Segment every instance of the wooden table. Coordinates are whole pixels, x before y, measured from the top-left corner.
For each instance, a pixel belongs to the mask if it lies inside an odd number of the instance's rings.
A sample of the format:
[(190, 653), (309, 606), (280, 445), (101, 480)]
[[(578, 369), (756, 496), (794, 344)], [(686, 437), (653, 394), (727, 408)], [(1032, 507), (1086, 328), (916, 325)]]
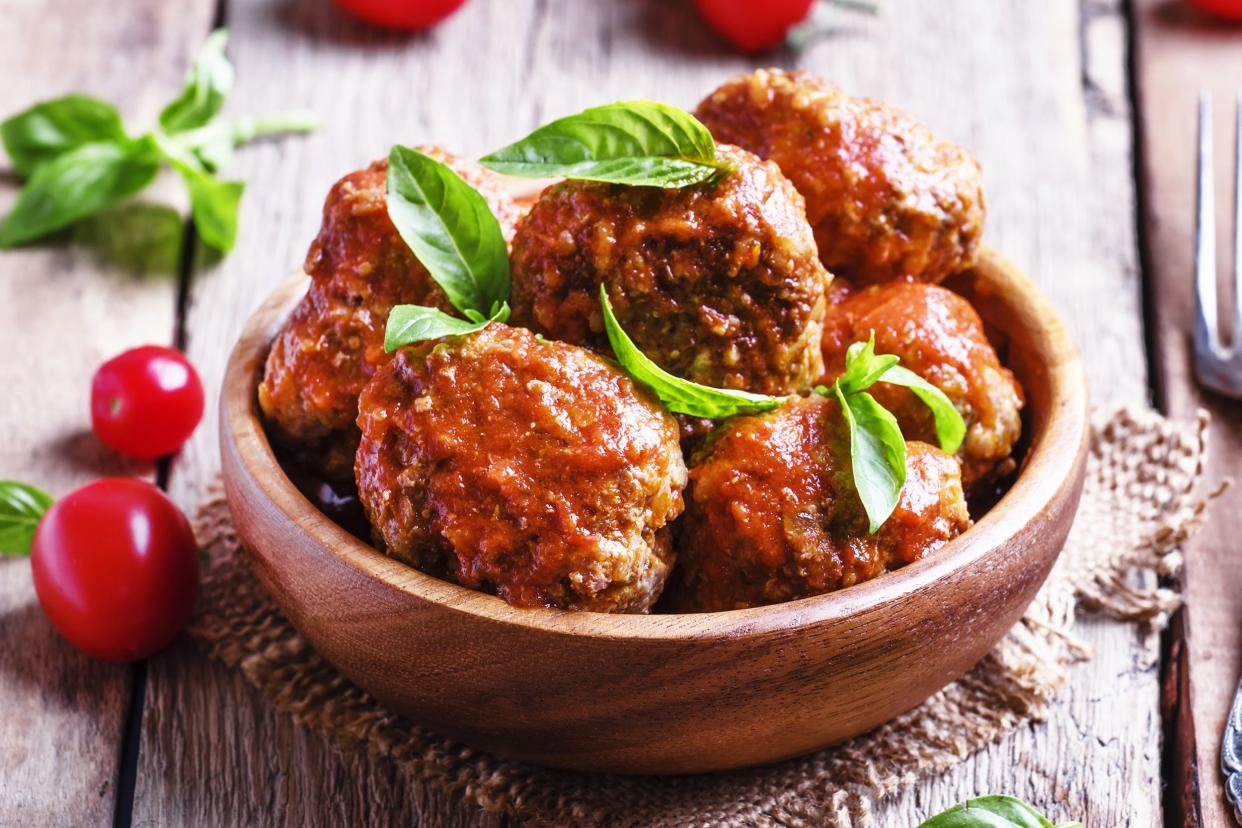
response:
[[(614, 99), (650, 97), (689, 107), (717, 83), (760, 63), (806, 67), (856, 92), (894, 102), (975, 151), (984, 164), (989, 204), (987, 238), (1035, 276), (1060, 308), (1083, 346), (1097, 403), (1154, 401), (1181, 416), (1204, 404), (1215, 412), (1215, 476), (1236, 465), (1242, 434), (1239, 405), (1203, 396), (1189, 379), (1187, 347), (1194, 98), (1200, 84), (1217, 88), (1222, 159), (1233, 84), (1242, 81), (1242, 29), (1214, 25), (1174, 0), (880, 0), (881, 17), (839, 15), (839, 29), (798, 54), (780, 52), (755, 62), (731, 53), (700, 26), (688, 2), (673, 0), (473, 0), (438, 30), (417, 36), (382, 34), (353, 23), (322, 0), (133, 0), (122, 7), (79, 0), (0, 0), (0, 114), (73, 89), (116, 101), (133, 124), (151, 122), (210, 28), (222, 21), (231, 29), (239, 82), (229, 107), (236, 113), (310, 108), (324, 120), (316, 135), (242, 150), (231, 172), (248, 182), (237, 249), (218, 263), (195, 249), (180, 217), (157, 204), (185, 207), (176, 182), (165, 182), (138, 207), (72, 233), (70, 242), (0, 254), (0, 477), (26, 479), (59, 493), (106, 473), (154, 478), (189, 510), (217, 470), (214, 411), (171, 465), (136, 466), (100, 448), (89, 433), (86, 404), (90, 373), (102, 359), (137, 343), (172, 342), (186, 347), (212, 389), (219, 384), (224, 358), (249, 310), (302, 259), (330, 183), (398, 143), (435, 142), (469, 155), (499, 146), (553, 116)], [(0, 819), (8, 825), (120, 825), (395, 824), (492, 825), (504, 822), (422, 789), (384, 762), (340, 753), (271, 709), (239, 676), (208, 662), (185, 642), (141, 665), (91, 663), (59, 640), (37, 609), (25, 560), (0, 561)], [(1112, 621), (1085, 617), (1078, 630), (1097, 655), (1074, 669), (1071, 689), (1048, 723), (1025, 729), (881, 809), (878, 824), (904, 827), (969, 795), (1006, 791), (1089, 826), (1228, 824), (1216, 767), (1218, 735), (1242, 661), (1237, 609), (1242, 603), (1242, 556), (1231, 555), (1242, 532), (1242, 490), (1217, 507), (1208, 529), (1187, 551), (1188, 610), (1164, 639)], [(0, 179), (0, 209), (7, 209), (16, 188), (12, 177)], [(105, 244), (128, 232), (129, 245)]]

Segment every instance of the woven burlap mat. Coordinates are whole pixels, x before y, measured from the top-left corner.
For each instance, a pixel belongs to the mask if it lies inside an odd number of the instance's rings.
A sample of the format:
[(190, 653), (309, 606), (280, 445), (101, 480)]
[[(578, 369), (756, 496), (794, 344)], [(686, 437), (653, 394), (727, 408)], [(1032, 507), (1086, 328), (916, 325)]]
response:
[(1096, 414), (1083, 502), (1062, 556), (1032, 606), (999, 646), (968, 674), (904, 716), (847, 743), (805, 757), (757, 769), (695, 777), (643, 778), (572, 774), (508, 762), (455, 743), (385, 710), (318, 656), (278, 611), (252, 574), (234, 534), (226, 505), (217, 492), (203, 503), (196, 529), (208, 554), (199, 614), (190, 632), (208, 654), (241, 671), (280, 710), (331, 739), (343, 750), (365, 749), (389, 757), (408, 774), (490, 811), (503, 812), (538, 825), (865, 825), (875, 804), (904, 790), (922, 778), (941, 773), (1026, 722), (1044, 719), (1073, 662), (1089, 655), (1069, 634), (1079, 606), (1140, 623), (1160, 624), (1179, 601), (1175, 589), (1136, 586), (1156, 581), (1148, 573), (1174, 577), (1182, 565), (1179, 546), (1195, 531), (1211, 498), (1194, 495), (1203, 470), (1207, 417), (1178, 424), (1146, 410), (1120, 409)]

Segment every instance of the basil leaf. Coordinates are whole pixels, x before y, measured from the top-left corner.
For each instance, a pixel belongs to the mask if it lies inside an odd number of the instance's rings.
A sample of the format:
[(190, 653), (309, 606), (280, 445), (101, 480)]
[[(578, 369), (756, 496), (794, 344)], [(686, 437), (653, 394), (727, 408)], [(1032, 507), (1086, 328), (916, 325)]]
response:
[(54, 501), (50, 496), (38, 488), (20, 482), (0, 480), (0, 555), (10, 556), (29, 555), (37, 524)]
[(968, 800), (922, 822), (917, 828), (1082, 828), (1082, 824), (1078, 822), (1055, 824), (1037, 812), (1028, 804), (1011, 796), (991, 795)]
[(835, 384), (833, 389), (849, 427), (851, 463), (855, 487), (869, 519), (869, 533), (874, 534), (888, 518), (896, 507), (905, 482), (906, 472), (906, 444), (895, 417), (865, 391), (846, 394)]
[(524, 138), (481, 158), (481, 164), (497, 172), (522, 177), (561, 177), (633, 185), (675, 188), (702, 182), (719, 175), (726, 166), (717, 160), (714, 140), (706, 127), (686, 111), (653, 101), (637, 100), (590, 108), (542, 126)]
[(81, 145), (97, 142), (125, 141), (127, 137), (119, 114), (115, 108), (106, 102), (94, 98), (73, 94), (40, 103), (3, 121), (0, 125), (0, 136), (14, 171), (24, 178), (31, 176), (39, 165)]
[(878, 381), (910, 388), (917, 397), (931, 410), (940, 447), (944, 451), (950, 454), (956, 453), (963, 441), (966, 433), (966, 425), (961, 415), (946, 395), (938, 388), (932, 385), (914, 372), (893, 364), (878, 377)]
[[(960, 414), (943, 392), (913, 372), (898, 365), (900, 359), (893, 355), (876, 355), (874, 330), (866, 342), (855, 342), (846, 351), (845, 370), (835, 383), (847, 395), (863, 390), (880, 381), (910, 388), (931, 410), (941, 449), (951, 454), (957, 451), (965, 437), (966, 425)], [(820, 394), (828, 393), (826, 389), (816, 388)]]
[(867, 389), (886, 371), (900, 361), (896, 355), (875, 355), (875, 346), (874, 331), (872, 331), (867, 342), (856, 342), (850, 345), (846, 353), (845, 370), (838, 382), (846, 394)]
[(491, 313), (509, 297), (510, 275), (507, 246), (498, 222), (483, 197), (448, 166), (412, 149), (397, 145), (391, 149), (387, 177), (387, 211), (400, 235), (458, 310)]
[(468, 321), (451, 316), (436, 308), (414, 305), (396, 305), (390, 312), (386, 325), (384, 345), (385, 351), (390, 353), (405, 345), (450, 335), (462, 335), (479, 331), (493, 322), (506, 322), (511, 311), (507, 303), (501, 303), (490, 317)]
[(238, 212), (244, 184), (238, 181), (221, 181), (199, 166), (185, 163), (179, 159), (169, 159), (181, 175), (187, 186), (190, 197), (192, 219), (199, 237), (211, 248), (224, 252), (231, 250), (235, 243), (238, 226)]
[(167, 105), (159, 116), (160, 127), (166, 132), (175, 133), (202, 126), (212, 120), (221, 109), (234, 81), (234, 70), (224, 53), (229, 36), (226, 29), (217, 29), (208, 37), (187, 74), (184, 87), (179, 96)]
[(613, 312), (605, 287), (600, 285), (600, 298), (606, 332), (618, 363), (632, 379), (652, 391), (671, 412), (715, 420), (741, 414), (750, 414), (774, 409), (783, 403), (783, 398), (751, 393), (739, 390), (721, 389), (700, 385), (665, 372), (638, 349), (621, 327)]
[(82, 145), (40, 165), (21, 191), (13, 208), (0, 227), (0, 248), (7, 248), (36, 239), (119, 202), (147, 186), (159, 170), (160, 158), (156, 145), (150, 137), (122, 142), (96, 142)]

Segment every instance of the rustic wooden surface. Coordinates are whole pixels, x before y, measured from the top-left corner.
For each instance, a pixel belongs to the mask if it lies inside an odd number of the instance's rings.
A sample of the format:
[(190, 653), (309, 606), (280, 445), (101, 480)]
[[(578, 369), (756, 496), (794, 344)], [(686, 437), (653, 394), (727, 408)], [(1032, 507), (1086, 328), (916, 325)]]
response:
[[(0, 381), (6, 390), (0, 403), (0, 477), (28, 480), (58, 495), (101, 475), (120, 474), (154, 477), (154, 467), (128, 462), (97, 444), (89, 430), (89, 384), (94, 365), (128, 346), (171, 340), (178, 288), (176, 249), (182, 228), (175, 212), (138, 208), (73, 232), (67, 245), (33, 247), (0, 256)], [(35, 602), (28, 560), (0, 560), (0, 800), (0, 823), (35, 825), (102, 825), (112, 820), (134, 667), (94, 662), (78, 654), (53, 632)], [(9, 114), (35, 101), (80, 88), (117, 103), (126, 117), (151, 118), (158, 109), (160, 97), (179, 82), (185, 57), (201, 37), (207, 19), (153, 0), (121, 14), (102, 5), (60, 0), (39, 3), (3, 0), (0, 8), (0, 113)], [(140, 216), (152, 227), (172, 231), (144, 256), (112, 261), (100, 240), (125, 232), (129, 218)], [(9, 174), (0, 172), (0, 212), (7, 212), (16, 192)]]
[[(1222, 28), (1204, 16), (1166, 0), (1140, 0), (1136, 4), (1137, 87), (1141, 105), (1142, 169), (1144, 176), (1144, 221), (1155, 347), (1155, 370), (1162, 403), (1171, 413), (1183, 416), (1202, 406), (1214, 415), (1212, 477), (1239, 476), (1242, 453), (1242, 403), (1199, 390), (1194, 383), (1190, 334), (1193, 309), (1193, 232), (1198, 91), (1206, 88), (1213, 96), (1218, 266), (1222, 290), (1232, 279), (1234, 105), (1242, 86), (1242, 27)], [(1184, 765), (1196, 765), (1198, 772), (1184, 799), (1188, 825), (1197, 813), (1204, 826), (1222, 827), (1232, 824), (1218, 771), (1220, 735), (1242, 673), (1242, 630), (1238, 610), (1242, 587), (1242, 556), (1238, 556), (1238, 538), (1242, 536), (1242, 510), (1219, 508), (1205, 530), (1187, 549), (1182, 646), (1186, 647), (1192, 729), (1179, 735), (1188, 752), (1179, 758)], [(1236, 490), (1229, 502), (1242, 503)]]
[[(114, 464), (83, 432), (88, 371), (106, 354), (141, 341), (168, 341), (178, 320), (208, 386), (219, 382), (226, 354), (249, 311), (302, 259), (330, 183), (399, 142), (434, 141), (469, 155), (495, 148), (547, 118), (602, 101), (646, 95), (690, 107), (717, 82), (759, 63), (805, 66), (857, 92), (891, 100), (974, 150), (984, 163), (990, 211), (986, 237), (1045, 286), (1084, 348), (1095, 402), (1140, 402), (1148, 397), (1136, 221), (1132, 97), (1126, 81), (1130, 19), (1180, 8), (1180, 0), (1056, 0), (883, 1), (881, 17), (839, 15), (840, 30), (797, 55), (781, 52), (756, 62), (731, 54), (699, 26), (688, 3), (654, 0), (603, 3), (560, 0), (473, 0), (436, 31), (414, 37), (379, 33), (349, 21), (324, 0), (224, 0), (218, 12), (232, 31), (239, 82), (230, 105), (235, 113), (309, 107), (325, 120), (312, 138), (256, 146), (240, 153), (234, 172), (248, 182), (239, 247), (219, 265), (194, 267), (185, 317), (174, 321), (175, 286), (155, 278), (135, 279), (77, 246), (0, 254), (0, 330), (10, 354), (0, 367), (12, 393), (0, 407), (0, 477), (26, 476), (60, 492)], [(144, 825), (390, 824), (499, 825), (501, 821), (421, 789), (383, 761), (342, 753), (272, 712), (240, 676), (208, 663), (184, 642), (148, 664), (131, 822)], [(1088, 617), (1078, 628), (1097, 656), (1073, 670), (1072, 690), (1048, 723), (1022, 730), (940, 779), (928, 780), (878, 813), (879, 825), (904, 826), (967, 796), (1002, 790), (1092, 826), (1153, 825), (1162, 821), (1158, 641), (1127, 626)], [(111, 812), (130, 673), (81, 661), (48, 630), (32, 600), (25, 562), (0, 562), (0, 695), (22, 712), (0, 719), (0, 811), (35, 823), (100, 823)], [(69, 89), (87, 90), (124, 103), (127, 115), (150, 117), (176, 86), (187, 57), (209, 29), (216, 5), (206, 0), (169, 4), (145, 0), (122, 13), (79, 0), (0, 0), (0, 77), (0, 113)], [(1191, 667), (1233, 683), (1239, 642), (1225, 637), (1229, 605), (1208, 596), (1192, 621), (1200, 657)], [(189, 509), (218, 468), (213, 415), (171, 468), (170, 490)], [(1185, 370), (1173, 370), (1185, 319), (1174, 304), (1161, 316), (1161, 373), (1172, 408), (1188, 410)], [(1145, 138), (1162, 137), (1160, 158), (1192, 157), (1172, 112), (1144, 111)], [(1199, 721), (1204, 784), (1214, 781), (1216, 726), (1210, 716)], [(1189, 219), (1189, 198), (1164, 204), (1174, 221)], [(1189, 243), (1168, 223), (1166, 248), (1176, 253)], [(1194, 548), (1225, 550), (1223, 527)], [(1138, 26), (1140, 52), (1155, 53), (1146, 28)], [(12, 199), (12, 183), (0, 179), (0, 208)]]

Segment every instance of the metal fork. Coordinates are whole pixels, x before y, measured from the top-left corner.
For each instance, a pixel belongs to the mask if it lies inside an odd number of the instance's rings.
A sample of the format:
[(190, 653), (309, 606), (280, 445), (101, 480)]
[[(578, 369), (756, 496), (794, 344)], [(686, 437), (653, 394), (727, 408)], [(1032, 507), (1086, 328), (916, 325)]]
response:
[(1195, 281), (1196, 293), (1194, 334), (1195, 368), (1199, 380), (1204, 386), (1227, 396), (1242, 398), (1242, 92), (1237, 98), (1234, 171), (1235, 177), (1234, 207), (1233, 306), (1230, 344), (1226, 347), (1219, 329), (1217, 277), (1211, 95), (1204, 89), (1199, 96), (1198, 118), (1197, 199), (1195, 245)]

